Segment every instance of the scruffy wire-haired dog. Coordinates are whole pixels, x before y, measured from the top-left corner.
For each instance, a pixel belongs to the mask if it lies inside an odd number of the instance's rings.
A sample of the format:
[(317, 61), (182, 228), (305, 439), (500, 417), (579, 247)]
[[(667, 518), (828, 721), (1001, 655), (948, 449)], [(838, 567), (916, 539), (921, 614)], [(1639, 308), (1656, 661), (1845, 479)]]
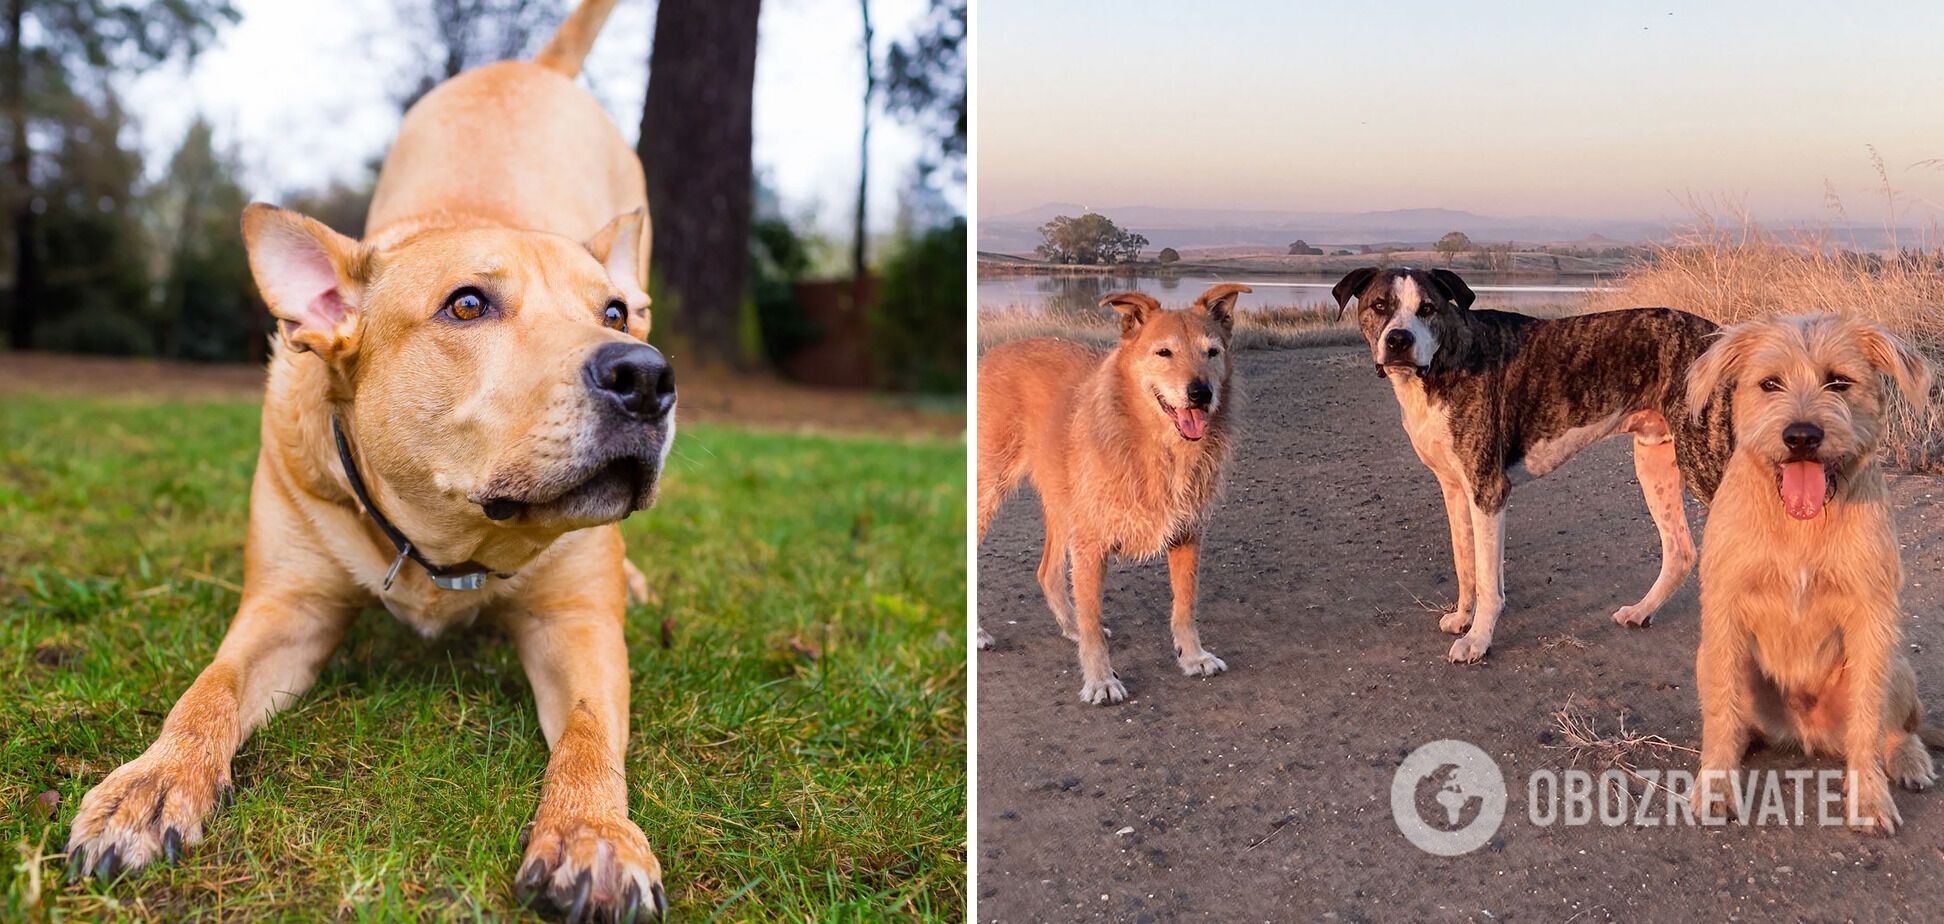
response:
[(1460, 635), (1447, 654), (1452, 662), (1474, 662), (1486, 655), (1503, 602), (1504, 509), (1512, 486), (1545, 475), (1591, 443), (1625, 432), (1633, 437), (1635, 470), (1661, 538), (1662, 562), (1658, 577), (1642, 599), (1612, 614), (1620, 625), (1644, 626), (1684, 580), (1696, 557), (1684, 513), (1683, 484), (1705, 503), (1713, 491), (1731, 437), (1713, 410), (1691, 420), (1682, 391), (1686, 370), (1717, 326), (1701, 317), (1665, 308), (1646, 308), (1551, 319), (1473, 308), (1474, 293), (1450, 270), (1366, 267), (1349, 272), (1332, 290), (1340, 310), (1356, 299), (1360, 326), (1379, 374), (1391, 381), (1412, 446), (1442, 487), (1458, 583), (1458, 603), (1439, 623), (1443, 631)]
[(1871, 322), (1822, 315), (1746, 322), (1729, 328), (1690, 372), (1690, 395), (1731, 394), (1736, 446), (1714, 498), (1701, 553), (1701, 637), (1696, 672), (1703, 724), (1700, 779), (1692, 798), (1697, 815), (1711, 819), (1725, 796), (1733, 804), (1731, 781), (1753, 736), (1799, 745), (1810, 754), (1841, 754), (1846, 762), (1849, 820), (1856, 827), (1890, 835), (1901, 822), (1887, 782), (1922, 791), (1936, 779), (1926, 744), (1944, 748), (1944, 731), (1923, 725), (1914, 672), (1900, 645), (1902, 568), (1877, 454), (1890, 382), (1918, 405), (1929, 395), (1930, 371), (1921, 355)]
[[(1226, 663), (1202, 647), (1194, 622), (1199, 545), (1207, 508), (1218, 492), (1220, 476), (1229, 455), (1230, 421), (1234, 411), (1229, 350), (1235, 302), (1249, 287), (1227, 283), (1210, 288), (1187, 310), (1164, 310), (1153, 297), (1138, 293), (1109, 294), (1099, 303), (1121, 313), (1121, 341), (1108, 353), (1056, 337), (1025, 340), (994, 347), (980, 362), (978, 372), (978, 528), (981, 541), (1001, 504), (1030, 475), (1041, 501), (1047, 536), (1038, 575), (1048, 605), (1065, 637), (1077, 642), (1083, 677), (1081, 700), (1095, 704), (1119, 703), (1128, 694), (1109, 661), (1101, 619), (1102, 591), (1108, 558), (1115, 554), (1144, 559), (1167, 551), (1173, 595), (1172, 631), (1178, 666), (1189, 676), (1209, 676), (1226, 670)], [(1072, 596), (1067, 587), (1069, 561), (1072, 568)], [(992, 640), (980, 630), (981, 648)]]

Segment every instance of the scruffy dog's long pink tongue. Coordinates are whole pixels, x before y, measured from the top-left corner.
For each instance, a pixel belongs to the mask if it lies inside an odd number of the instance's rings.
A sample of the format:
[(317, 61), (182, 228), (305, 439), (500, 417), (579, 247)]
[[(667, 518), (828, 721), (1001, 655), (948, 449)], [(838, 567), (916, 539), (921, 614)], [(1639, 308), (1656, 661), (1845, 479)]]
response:
[(1188, 440), (1199, 440), (1205, 436), (1206, 428), (1206, 410), (1194, 408), (1180, 408), (1172, 411), (1172, 419), (1180, 435)]
[(1785, 462), (1781, 467), (1782, 476), (1781, 491), (1787, 513), (1798, 520), (1809, 520), (1818, 516), (1824, 505), (1827, 487), (1823, 464), (1811, 461)]

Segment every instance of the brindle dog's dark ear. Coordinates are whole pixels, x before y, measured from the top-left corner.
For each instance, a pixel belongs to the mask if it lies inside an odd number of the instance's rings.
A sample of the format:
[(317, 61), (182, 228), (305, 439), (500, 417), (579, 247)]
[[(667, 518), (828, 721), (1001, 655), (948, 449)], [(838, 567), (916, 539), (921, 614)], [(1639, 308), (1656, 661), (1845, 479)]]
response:
[(1351, 299), (1358, 295), (1380, 271), (1376, 266), (1353, 269), (1333, 287), (1332, 294), (1339, 307), (1337, 319), (1341, 320)]
[(1204, 312), (1222, 328), (1225, 336), (1232, 332), (1234, 324), (1233, 310), (1240, 294), (1253, 292), (1249, 286), (1240, 284), (1220, 284), (1210, 288), (1197, 299), (1193, 308)]
[(1109, 294), (1101, 298), (1098, 304), (1103, 307), (1111, 308), (1121, 314), (1121, 334), (1123, 338), (1131, 337), (1140, 327), (1150, 314), (1160, 311), (1161, 307), (1157, 300), (1147, 294), (1136, 292), (1121, 292)]
[(1469, 309), (1475, 300), (1475, 294), (1457, 273), (1447, 269), (1432, 269), (1431, 274), (1433, 279), (1445, 292), (1447, 299), (1457, 304), (1462, 309)]

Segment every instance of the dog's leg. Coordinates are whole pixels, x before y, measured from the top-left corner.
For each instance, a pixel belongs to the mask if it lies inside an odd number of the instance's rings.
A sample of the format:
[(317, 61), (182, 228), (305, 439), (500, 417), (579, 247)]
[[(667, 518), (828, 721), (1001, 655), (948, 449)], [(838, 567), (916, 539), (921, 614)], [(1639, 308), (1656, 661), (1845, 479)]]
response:
[(1752, 686), (1758, 671), (1752, 656), (1749, 634), (1729, 614), (1710, 611), (1714, 601), (1704, 599), (1696, 672), (1702, 727), (1699, 776), (1690, 795), (1691, 808), (1697, 819), (1706, 822), (1717, 817), (1716, 808), (1732, 809), (1739, 804), (1732, 791), (1757, 720), (1755, 694)]
[(1103, 587), (1107, 565), (1107, 555), (1104, 549), (1087, 546), (1076, 546), (1071, 549), (1078, 635), (1078, 651), (1083, 677), (1081, 700), (1098, 705), (1122, 702), (1126, 697), (1126, 689), (1111, 666), (1101, 621)]
[(1461, 481), (1441, 474), (1439, 480), (1443, 495), (1450, 535), (1458, 593), (1455, 609), (1441, 616), (1440, 629), (1448, 633), (1461, 635), (1471, 626), (1475, 599), (1477, 564), (1474, 549), (1471, 504), (1468, 492)]
[(253, 731), (309, 688), (356, 610), (346, 602), (286, 594), (274, 596), (247, 593), (213, 660), (171, 709), (155, 742), (141, 755), (112, 772), (82, 799), (67, 846), (70, 881), (90, 873), (109, 879), (160, 858), (174, 862), (184, 846), (198, 843), (204, 836), (203, 820), (233, 793), (229, 772), (234, 753)]
[(1664, 436), (1655, 440), (1651, 434), (1636, 433), (1634, 445), (1634, 466), (1648, 506), (1660, 536), (1662, 560), (1659, 574), (1645, 596), (1635, 604), (1621, 608), (1612, 615), (1615, 622), (1629, 626), (1647, 626), (1655, 613), (1682, 584), (1695, 563), (1696, 555), (1685, 514), (1683, 486), (1672, 440)]
[(1496, 621), (1504, 605), (1503, 571), (1504, 507), (1489, 512), (1473, 503), (1469, 510), (1473, 537), (1473, 564), (1476, 580), (1473, 618), (1469, 630), (1454, 642), (1448, 654), (1448, 661), (1464, 663), (1475, 662), (1483, 658), (1490, 646)]
[(570, 920), (629, 920), (638, 908), (659, 915), (667, 909), (659, 864), (640, 828), (628, 817), (624, 761), (628, 723), (628, 658), (618, 608), (583, 606), (519, 614), (506, 623), (532, 686), (542, 729), (551, 750), (536, 814), (523, 838), (525, 853), (514, 884), (517, 896), (564, 912)]
[(1047, 525), (1042, 557), (1037, 574), (1046, 602), (1063, 636), (1069, 640), (1078, 642), (1080, 638), (1074, 619), (1071, 593), (1068, 580), (1069, 552), (1064, 532), (1055, 527), (1049, 518)]
[[(1842, 637), (1846, 656), (1848, 708), (1845, 716), (1844, 749), (1851, 825), (1862, 832), (1892, 835), (1903, 822), (1890, 794), (1889, 781), (1882, 758), (1885, 741), (1885, 702), (1891, 677), (1891, 664), (1896, 655), (1896, 627), (1899, 617), (1894, 604), (1888, 605), (1889, 613), (1850, 619)], [(1858, 607), (1885, 607), (1878, 601), (1856, 601)]]
[(1168, 559), (1173, 598), (1171, 625), (1178, 664), (1187, 676), (1211, 676), (1226, 670), (1225, 662), (1201, 646), (1194, 615), (1197, 594), (1199, 547), (1200, 538), (1197, 534), (1169, 546)]
[(1889, 727), (1884, 749), (1886, 772), (1892, 781), (1911, 791), (1923, 791), (1935, 784), (1936, 776), (1933, 761), (1921, 737), (1923, 714), (1917, 695), (1915, 674), (1907, 659), (1899, 653), (1893, 659), (1886, 696)]

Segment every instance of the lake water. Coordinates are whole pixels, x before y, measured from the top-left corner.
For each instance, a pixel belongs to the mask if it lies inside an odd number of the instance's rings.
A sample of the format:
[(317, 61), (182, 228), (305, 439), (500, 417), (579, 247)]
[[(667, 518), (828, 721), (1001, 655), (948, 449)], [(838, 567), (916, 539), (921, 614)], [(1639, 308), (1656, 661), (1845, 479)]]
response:
[[(1265, 276), (1242, 274), (1227, 276), (1188, 274), (1168, 277), (1100, 274), (1063, 276), (1029, 275), (978, 278), (977, 287), (978, 306), (982, 309), (1022, 308), (1067, 313), (1092, 313), (1103, 295), (1120, 291), (1138, 291), (1151, 294), (1168, 307), (1184, 306), (1212, 285), (1231, 281), (1250, 285), (1254, 291), (1241, 300), (1243, 311), (1252, 306), (1335, 306), (1330, 292), (1339, 277)], [(1521, 310), (1575, 303), (1599, 286), (1586, 284), (1470, 284), (1478, 298), (1475, 307)]]

